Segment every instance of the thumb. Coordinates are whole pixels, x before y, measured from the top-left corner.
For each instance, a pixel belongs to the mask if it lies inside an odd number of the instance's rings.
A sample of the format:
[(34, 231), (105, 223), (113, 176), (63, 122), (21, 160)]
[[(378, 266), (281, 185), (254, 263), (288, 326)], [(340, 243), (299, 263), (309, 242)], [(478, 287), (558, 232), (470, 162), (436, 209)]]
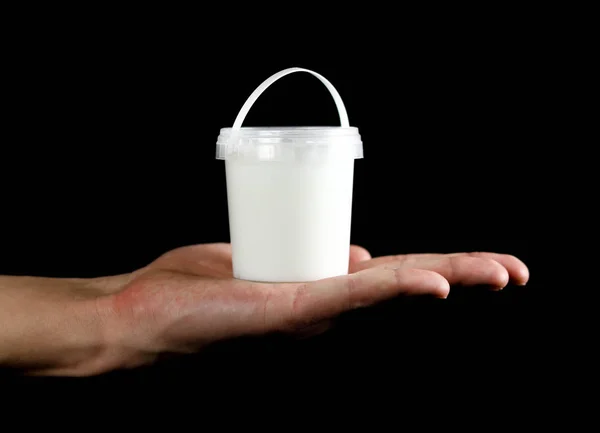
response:
[(361, 262), (369, 260), (372, 258), (368, 250), (360, 246), (356, 245), (350, 245), (349, 266), (349, 271), (352, 272), (355, 270), (357, 265)]

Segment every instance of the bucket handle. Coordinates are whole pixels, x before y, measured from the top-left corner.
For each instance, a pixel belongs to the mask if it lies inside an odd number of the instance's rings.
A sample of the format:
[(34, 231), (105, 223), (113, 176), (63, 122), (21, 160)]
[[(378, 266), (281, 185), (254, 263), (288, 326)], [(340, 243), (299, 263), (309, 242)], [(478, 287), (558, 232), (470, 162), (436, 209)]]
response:
[(232, 136), (236, 135), (235, 132), (239, 131), (243, 122), (251, 107), (262, 93), (272, 84), (279, 79), (289, 74), (296, 72), (306, 72), (311, 74), (320, 80), (326, 87), (333, 98), (337, 108), (340, 120), (341, 127), (349, 127), (349, 121), (346, 109), (338, 92), (332, 84), (323, 76), (313, 71), (306, 69), (297, 67), (293, 67), (281, 71), (273, 75), (267, 79), (251, 94), (242, 107), (236, 118), (232, 128)]

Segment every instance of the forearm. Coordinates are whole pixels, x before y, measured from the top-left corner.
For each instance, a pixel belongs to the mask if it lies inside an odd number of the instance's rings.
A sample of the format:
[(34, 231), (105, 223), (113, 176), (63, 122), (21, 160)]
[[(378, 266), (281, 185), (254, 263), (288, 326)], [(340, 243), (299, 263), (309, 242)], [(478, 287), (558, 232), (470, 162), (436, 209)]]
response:
[(105, 326), (97, 307), (99, 296), (102, 292), (114, 289), (108, 281), (116, 285), (117, 281), (104, 279), (95, 280), (0, 276), (0, 366), (18, 368), (31, 373), (80, 375), (85, 374), (94, 374), (95, 370), (102, 370), (108, 345)]

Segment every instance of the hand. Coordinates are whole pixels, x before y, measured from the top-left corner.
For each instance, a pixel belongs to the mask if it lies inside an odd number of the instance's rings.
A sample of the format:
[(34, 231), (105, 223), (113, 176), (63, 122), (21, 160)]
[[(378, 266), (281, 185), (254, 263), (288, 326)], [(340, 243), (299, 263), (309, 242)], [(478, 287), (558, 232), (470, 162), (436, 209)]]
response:
[(486, 286), (499, 290), (511, 281), (522, 286), (528, 279), (528, 269), (520, 260), (512, 256), (492, 253), (428, 254), (380, 257), (373, 259), (364, 248), (351, 246), (349, 275), (326, 279), (311, 283), (282, 283), (272, 284), (235, 280), (232, 275), (231, 248), (229, 244), (207, 244), (180, 248), (167, 253), (145, 268), (133, 274), (131, 280), (114, 294), (101, 300), (99, 310), (115, 322), (115, 333), (126, 336), (119, 343), (123, 351), (139, 357), (139, 362), (149, 361), (157, 354), (167, 352), (193, 352), (213, 342), (234, 337), (273, 332), (301, 332), (348, 310), (368, 305), (401, 295), (426, 295), (443, 298), (448, 296), (451, 285)]
[(151, 363), (161, 354), (194, 352), (212, 343), (229, 338), (275, 332), (302, 332), (335, 317), (345, 311), (370, 305), (397, 296), (429, 296), (444, 298), (448, 296), (451, 285), (480, 286), (501, 289), (510, 282), (519, 285), (525, 284), (529, 276), (527, 267), (517, 258), (509, 255), (489, 253), (425, 254), (380, 257), (373, 259), (364, 248), (351, 246), (349, 274), (310, 283), (259, 283), (233, 279), (230, 245), (220, 243), (182, 247), (166, 253), (149, 265), (130, 274), (89, 280), (71, 280), (57, 299), (71, 299), (70, 305), (76, 305), (74, 317), (83, 317), (101, 338), (95, 349), (86, 351), (87, 355), (76, 357), (76, 361), (53, 367), (38, 369), (39, 374), (89, 375)]

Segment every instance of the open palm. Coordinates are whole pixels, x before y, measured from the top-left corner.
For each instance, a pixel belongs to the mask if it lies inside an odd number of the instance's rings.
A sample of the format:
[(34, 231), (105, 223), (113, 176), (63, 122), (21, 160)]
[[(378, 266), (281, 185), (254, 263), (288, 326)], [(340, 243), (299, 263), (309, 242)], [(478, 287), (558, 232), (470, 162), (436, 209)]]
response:
[(122, 344), (133, 350), (155, 354), (167, 352), (191, 352), (215, 341), (242, 336), (275, 332), (294, 332), (335, 317), (345, 311), (379, 302), (393, 297), (420, 295), (446, 298), (452, 285), (471, 286), (486, 286), (497, 290), (512, 282), (518, 285), (526, 284), (529, 275), (527, 267), (515, 256), (492, 253), (424, 254), (390, 256), (372, 258), (366, 250), (357, 246), (351, 246), (349, 274), (308, 283), (260, 283), (233, 279), (230, 244), (218, 243), (183, 247), (168, 252), (146, 267), (132, 273), (120, 287), (100, 302), (118, 318), (118, 332), (124, 335)]

